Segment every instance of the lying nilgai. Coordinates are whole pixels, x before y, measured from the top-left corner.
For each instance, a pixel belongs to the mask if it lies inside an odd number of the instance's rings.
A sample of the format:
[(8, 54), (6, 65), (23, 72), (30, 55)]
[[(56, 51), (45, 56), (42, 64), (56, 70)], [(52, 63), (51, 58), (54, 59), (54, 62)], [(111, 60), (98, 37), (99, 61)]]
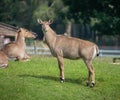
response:
[(8, 62), (7, 55), (2, 51), (0, 51), (0, 68), (6, 68), (8, 66)]
[(25, 50), (26, 47), (25, 38), (35, 38), (35, 34), (34, 34), (31, 32), (23, 28), (20, 28), (18, 31), (17, 36), (15, 41), (4, 45), (2, 49), (3, 52), (10, 58), (16, 58), (16, 60), (20, 61), (25, 60), (30, 58), (27, 54)]
[(41, 24), (42, 24), (42, 30), (45, 36), (45, 41), (49, 47), (53, 56), (57, 57), (59, 67), (60, 71), (60, 78), (61, 82), (64, 82), (65, 77), (64, 76), (64, 63), (63, 58), (73, 59), (77, 59), (82, 58), (84, 61), (88, 69), (88, 74), (87, 85), (89, 85), (90, 80), (91, 82), (91, 77), (92, 79), (91, 86), (94, 86), (95, 84), (95, 76), (93, 67), (92, 62), (92, 61), (95, 57), (96, 56), (99, 54), (98, 46), (95, 44), (91, 42), (76, 38), (60, 35), (58, 35), (51, 29), (49, 25), (52, 23), (49, 19), (49, 21), (43, 21), (38, 19), (38, 23)]

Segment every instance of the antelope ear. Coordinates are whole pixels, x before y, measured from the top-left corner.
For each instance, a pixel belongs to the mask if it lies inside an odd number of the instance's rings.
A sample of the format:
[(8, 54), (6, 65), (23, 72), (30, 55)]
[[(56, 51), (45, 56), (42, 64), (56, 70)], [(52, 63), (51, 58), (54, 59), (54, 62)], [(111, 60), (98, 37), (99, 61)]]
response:
[(52, 24), (53, 22), (53, 20), (49, 20), (49, 24)]
[(39, 24), (43, 24), (43, 21), (41, 19), (37, 19), (37, 21)]
[(21, 32), (21, 28), (20, 27), (17, 31), (18, 33)]

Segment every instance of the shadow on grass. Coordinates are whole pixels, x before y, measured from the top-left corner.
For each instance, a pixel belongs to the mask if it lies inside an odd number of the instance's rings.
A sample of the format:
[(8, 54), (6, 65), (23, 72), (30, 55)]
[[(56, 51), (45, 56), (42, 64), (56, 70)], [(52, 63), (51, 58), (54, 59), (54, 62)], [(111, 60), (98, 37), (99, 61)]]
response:
[[(50, 76), (40, 75), (42, 76), (38, 75), (33, 75), (25, 74), (23, 75), (17, 75), (20, 77), (31, 77), (41, 79), (50, 80), (60, 82), (59, 77)], [(81, 85), (85, 85), (85, 78), (80, 78), (82, 79), (77, 78), (79, 79), (66, 78), (65, 81), (65, 82), (77, 84)]]

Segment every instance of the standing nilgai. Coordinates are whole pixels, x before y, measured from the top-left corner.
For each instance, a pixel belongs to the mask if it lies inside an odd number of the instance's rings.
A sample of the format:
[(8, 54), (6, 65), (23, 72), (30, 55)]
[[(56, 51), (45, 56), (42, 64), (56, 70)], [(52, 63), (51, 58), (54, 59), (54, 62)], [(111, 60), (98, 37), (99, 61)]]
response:
[(89, 85), (91, 80), (91, 86), (93, 87), (95, 84), (95, 76), (93, 67), (92, 62), (93, 59), (97, 56), (98, 56), (99, 52), (98, 47), (97, 45), (91, 42), (76, 38), (66, 36), (62, 35), (58, 35), (53, 31), (49, 25), (53, 22), (49, 20), (50, 21), (43, 21), (39, 19), (38, 18), (38, 23), (42, 25), (42, 30), (45, 36), (45, 41), (49, 47), (51, 51), (52, 54), (57, 58), (60, 71), (60, 78), (61, 82), (64, 82), (65, 77), (64, 76), (64, 63), (63, 58), (72, 59), (77, 59), (82, 58), (84, 61), (88, 69), (88, 74), (87, 85)]

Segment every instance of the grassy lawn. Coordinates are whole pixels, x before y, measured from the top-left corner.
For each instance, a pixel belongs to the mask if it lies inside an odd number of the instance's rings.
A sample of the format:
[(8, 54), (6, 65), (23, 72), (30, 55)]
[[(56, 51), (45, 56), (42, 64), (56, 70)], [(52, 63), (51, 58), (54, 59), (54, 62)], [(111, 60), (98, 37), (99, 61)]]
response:
[(30, 62), (18, 62), (10, 61), (9, 66), (8, 68), (4, 69), (0, 69), (0, 100), (120, 100), (120, 65), (111, 64), (112, 60), (113, 59), (103, 58), (98, 58), (94, 60), (93, 64), (95, 69), (96, 79), (96, 84), (94, 88), (92, 88), (85, 86), (85, 84), (87, 76), (87, 69), (85, 65), (82, 60), (78, 60), (74, 61), (65, 59), (65, 77), (66, 79), (64, 83), (60, 83), (59, 80), (59, 70), (57, 65), (57, 61), (55, 58), (51, 57), (33, 57)]

